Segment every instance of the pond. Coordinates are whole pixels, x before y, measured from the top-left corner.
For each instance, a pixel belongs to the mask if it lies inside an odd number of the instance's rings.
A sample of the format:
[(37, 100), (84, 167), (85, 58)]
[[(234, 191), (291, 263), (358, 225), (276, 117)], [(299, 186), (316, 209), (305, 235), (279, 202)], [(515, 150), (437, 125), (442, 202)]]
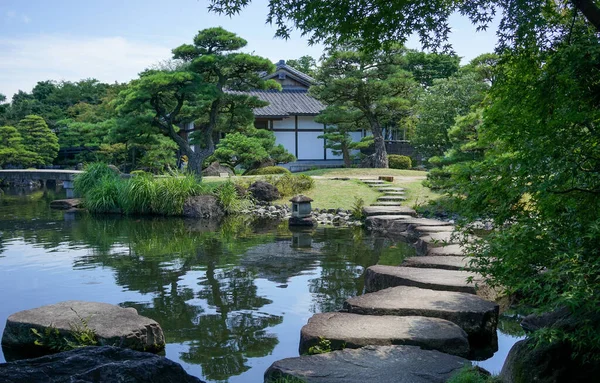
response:
[[(102, 216), (49, 210), (49, 202), (62, 196), (51, 191), (45, 194), (39, 191), (30, 193), (7, 192), (0, 200), (0, 290), (3, 294), (0, 310), (0, 333), (4, 330), (6, 318), (14, 312), (67, 300), (98, 301), (136, 308), (140, 314), (152, 318), (162, 325), (167, 342), (166, 356), (182, 365), (189, 373), (209, 382), (261, 382), (264, 372), (272, 362), (282, 358), (297, 356), (301, 328), (314, 313), (339, 310), (346, 298), (363, 293), (365, 268), (375, 264), (398, 264), (403, 258), (414, 254), (414, 249), (405, 243), (368, 235), (359, 229), (318, 228), (310, 232), (291, 233), (285, 223), (250, 222), (248, 217), (229, 218), (218, 227), (206, 222), (173, 218)], [(479, 365), (498, 373), (506, 353), (518, 337), (517, 330), (499, 336), (500, 349), (493, 358)], [(514, 328), (509, 316), (501, 327)], [(0, 352), (0, 362), (5, 360)]]

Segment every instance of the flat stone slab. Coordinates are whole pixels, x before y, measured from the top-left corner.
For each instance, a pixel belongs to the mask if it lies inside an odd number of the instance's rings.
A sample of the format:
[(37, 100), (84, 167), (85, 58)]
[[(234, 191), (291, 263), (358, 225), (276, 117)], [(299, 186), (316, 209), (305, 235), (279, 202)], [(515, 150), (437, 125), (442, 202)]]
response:
[(400, 234), (400, 233), (413, 234), (412, 228), (419, 226), (432, 226), (451, 225), (450, 223), (424, 218), (416, 218), (405, 214), (403, 215), (398, 214), (392, 215), (383, 213), (380, 215), (372, 215), (367, 217), (365, 224), (367, 229), (374, 231), (386, 232)]
[(79, 207), (82, 203), (81, 199), (74, 198), (72, 199), (67, 199), (55, 200), (50, 203), (50, 208), (64, 210), (75, 208)]
[(386, 191), (388, 190), (382, 192), (386, 195), (384, 196), (404, 196), (407, 194), (401, 191)]
[(344, 309), (351, 313), (366, 315), (424, 316), (443, 319), (453, 322), (462, 328), (470, 338), (476, 339), (475, 342), (481, 343), (483, 339), (491, 339), (496, 330), (498, 320), (499, 306), (492, 302), (487, 301), (475, 295), (466, 293), (442, 291), (405, 286), (399, 286), (385, 289), (372, 293), (350, 298), (344, 304)]
[(406, 200), (406, 197), (402, 196), (390, 196), (386, 195), (384, 196), (378, 197), (378, 201), (402, 201)]
[(417, 212), (413, 209), (408, 207), (398, 207), (392, 206), (388, 207), (374, 206), (363, 207), (363, 212), (366, 216), (385, 215), (394, 215), (415, 216)]
[(463, 358), (431, 350), (424, 350), (414, 346), (367, 346), (359, 349), (347, 349), (324, 354), (283, 359), (273, 363), (265, 373), (265, 383), (278, 378), (297, 378), (307, 383), (365, 383), (369, 382), (386, 383), (440, 383), (445, 382), (459, 370), (466, 366), (470, 366), (471, 362)]
[(394, 187), (382, 187), (377, 190), (380, 192), (404, 192), (405, 190), (404, 188)]
[(425, 233), (450, 232), (452, 232), (455, 230), (454, 226), (448, 225), (446, 226), (418, 226), (414, 229), (416, 232)]
[(361, 182), (362, 182), (369, 185), (385, 185), (386, 183), (386, 182), (379, 180), (361, 180)]
[(201, 380), (188, 374), (180, 365), (164, 357), (117, 347), (101, 346), (80, 348), (47, 356), (8, 363), (0, 364), (0, 381), (4, 383), (14, 383), (33, 382), (56, 383), (114, 382), (141, 383), (151, 382), (156, 383), (203, 383)]
[(465, 256), (465, 249), (461, 245), (455, 244), (451, 245), (430, 248), (425, 255), (432, 256)]
[(316, 313), (301, 330), (301, 337), (299, 350), (300, 354), (307, 353), (310, 347), (317, 345), (322, 338), (331, 341), (331, 350), (337, 350), (345, 348), (358, 348), (370, 345), (416, 345), (426, 349), (432, 349), (458, 356), (467, 356), (469, 352), (469, 346), (466, 333), (456, 324), (442, 319), (417, 316), (380, 316), (362, 315), (340, 312)]
[(396, 202), (382, 201), (384, 202), (379, 201), (381, 202), (376, 202), (370, 205), (371, 206), (400, 206), (403, 204), (400, 202)]
[[(374, 265), (367, 269), (365, 277), (365, 287), (367, 292), (374, 292), (391, 287), (400, 286), (412, 286), (427, 289), (446, 291), (462, 292), (472, 294), (476, 294), (477, 290), (476, 283), (481, 281), (481, 277), (475, 273), (464, 271), (405, 267)], [(468, 283), (467, 278), (473, 277), (473, 283)]]
[[(24, 354), (29, 352), (49, 354), (53, 352), (35, 344), (38, 339), (30, 329), (34, 329), (43, 334), (48, 327), (54, 327), (63, 335), (68, 336), (72, 331), (73, 326), (82, 326), (82, 320), (87, 321), (87, 327), (95, 332), (99, 345), (114, 345), (135, 350), (158, 352), (165, 348), (165, 339), (162, 329), (156, 321), (138, 314), (134, 308), (124, 308), (106, 303), (79, 301), (66, 301), (55, 304), (18, 312), (8, 317), (2, 339), (3, 348), (17, 351)], [(10, 352), (18, 359), (20, 354)]]
[(469, 258), (462, 256), (419, 256), (415, 257), (411, 257), (404, 259), (402, 266), (413, 267), (438, 269), (457, 270), (469, 269)]

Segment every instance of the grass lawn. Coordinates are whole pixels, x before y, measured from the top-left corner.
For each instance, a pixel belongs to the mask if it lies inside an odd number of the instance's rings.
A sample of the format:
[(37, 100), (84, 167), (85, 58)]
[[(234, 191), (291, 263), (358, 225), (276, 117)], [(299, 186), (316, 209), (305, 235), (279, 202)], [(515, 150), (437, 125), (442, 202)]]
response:
[[(440, 195), (421, 185), (427, 173), (423, 171), (388, 169), (340, 168), (333, 169), (320, 169), (303, 172), (303, 174), (311, 175), (315, 180), (315, 187), (303, 193), (313, 199), (313, 208), (335, 208), (352, 209), (356, 198), (362, 198), (366, 206), (374, 202), (383, 194), (357, 180), (361, 178), (376, 178), (380, 175), (394, 176), (394, 182), (388, 185), (405, 188), (407, 200), (403, 202), (404, 206), (413, 207), (424, 204), (431, 200), (438, 199)], [(210, 177), (205, 177), (204, 182), (213, 185), (223, 182), (228, 178)], [(274, 204), (289, 204), (290, 195), (274, 202)], [(253, 178), (260, 179), (260, 176), (232, 177), (235, 178)], [(334, 180), (330, 178), (346, 177), (350, 180)]]

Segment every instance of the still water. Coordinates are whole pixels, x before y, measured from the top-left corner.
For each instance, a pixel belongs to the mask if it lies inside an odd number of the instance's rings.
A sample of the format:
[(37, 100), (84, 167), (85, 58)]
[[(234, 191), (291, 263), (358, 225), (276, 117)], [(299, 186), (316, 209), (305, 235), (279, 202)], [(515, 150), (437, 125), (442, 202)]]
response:
[[(128, 218), (117, 216), (94, 216), (83, 213), (67, 213), (49, 209), (49, 201), (63, 196), (50, 192), (17, 193), (6, 192), (0, 200), (0, 333), (4, 330), (6, 318), (15, 312), (65, 300), (98, 301), (136, 308), (140, 314), (156, 320), (164, 330), (167, 342), (166, 356), (182, 365), (189, 373), (209, 382), (261, 382), (265, 370), (275, 360), (298, 355), (300, 329), (314, 313), (341, 309), (344, 299), (363, 293), (365, 268), (375, 264), (399, 264), (404, 257), (414, 254), (414, 249), (405, 243), (369, 236), (359, 229), (318, 228), (308, 233), (291, 233), (285, 223), (251, 222), (249, 216), (229, 219), (216, 226), (207, 222), (174, 218)], [(519, 335), (508, 330), (499, 336), (500, 349), (492, 359), (479, 364), (497, 374), (507, 352)], [(513, 328), (509, 317), (500, 327)], [(0, 352), (0, 362), (5, 360)]]

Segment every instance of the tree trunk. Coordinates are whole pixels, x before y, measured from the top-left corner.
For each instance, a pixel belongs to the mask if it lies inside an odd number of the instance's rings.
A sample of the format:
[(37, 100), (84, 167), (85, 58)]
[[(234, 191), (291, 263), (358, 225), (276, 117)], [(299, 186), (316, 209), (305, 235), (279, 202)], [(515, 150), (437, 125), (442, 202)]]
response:
[(378, 121), (374, 118), (368, 118), (371, 126), (371, 130), (374, 138), (374, 147), (375, 151), (373, 155), (373, 167), (378, 168), (387, 168), (389, 167), (385, 143), (381, 128)]
[(351, 164), (350, 152), (348, 146), (342, 143), (342, 152), (344, 164), (344, 167), (349, 168), (351, 167), (352, 163)]

